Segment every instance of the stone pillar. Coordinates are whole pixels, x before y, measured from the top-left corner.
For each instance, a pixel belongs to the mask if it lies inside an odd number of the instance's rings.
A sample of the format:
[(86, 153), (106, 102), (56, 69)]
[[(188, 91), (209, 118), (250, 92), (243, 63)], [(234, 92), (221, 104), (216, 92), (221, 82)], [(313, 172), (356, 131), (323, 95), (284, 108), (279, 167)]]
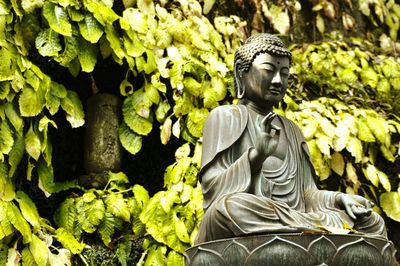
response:
[(121, 108), (121, 101), (117, 96), (110, 94), (100, 93), (93, 96), (88, 100), (87, 107), (84, 156), (84, 167), (86, 174), (101, 174), (110, 170), (115, 172), (120, 170), (122, 158), (122, 148), (119, 139), (118, 130), (120, 123), (121, 116), (120, 112)]

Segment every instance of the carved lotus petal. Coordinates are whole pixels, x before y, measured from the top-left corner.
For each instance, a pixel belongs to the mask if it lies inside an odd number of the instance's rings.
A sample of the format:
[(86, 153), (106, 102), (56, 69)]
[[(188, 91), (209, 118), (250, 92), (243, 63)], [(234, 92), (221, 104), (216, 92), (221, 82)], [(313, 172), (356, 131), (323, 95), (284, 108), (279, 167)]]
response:
[(192, 259), (190, 265), (193, 266), (224, 266), (226, 265), (222, 257), (216, 252), (212, 250), (206, 249), (199, 247), (198, 251), (197, 252)]
[(340, 247), (332, 262), (332, 265), (339, 266), (372, 266), (383, 265), (383, 259), (378, 249), (371, 244), (366, 241), (362, 238), (358, 240)]
[(228, 245), (223, 252), (222, 256), (223, 256), (227, 265), (244, 265), (244, 263), (249, 253), (246, 247), (239, 243), (235, 241), (234, 241)]
[(306, 266), (310, 265), (317, 265), (318, 263), (316, 259), (305, 249), (301, 246), (278, 237), (268, 242), (256, 249), (251, 253), (246, 261), (245, 265), (252, 266), (271, 266), (294, 265), (302, 265)]
[(317, 239), (311, 242), (308, 248), (309, 252), (320, 262), (318, 263), (325, 263), (329, 265), (331, 262), (333, 257), (336, 253), (337, 249), (333, 242), (325, 237), (326, 236), (322, 236)]

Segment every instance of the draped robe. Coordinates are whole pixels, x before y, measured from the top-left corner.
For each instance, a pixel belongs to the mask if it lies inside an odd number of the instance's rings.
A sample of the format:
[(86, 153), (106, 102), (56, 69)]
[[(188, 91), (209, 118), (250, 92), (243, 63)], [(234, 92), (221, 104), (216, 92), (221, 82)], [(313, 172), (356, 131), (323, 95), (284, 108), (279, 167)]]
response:
[(320, 190), (316, 187), (315, 181), (316, 175), (312, 165), (308, 148), (304, 138), (300, 130), (294, 123), (282, 116), (277, 116), (273, 122), (281, 128), (277, 150), (283, 150), (285, 154), (283, 159), (277, 164), (270, 161), (274, 159), (274, 153), (267, 158), (258, 172), (252, 174), (249, 159), (249, 152), (255, 145), (255, 140), (260, 128), (255, 126), (264, 117), (249, 110), (243, 105), (229, 105), (218, 107), (212, 111), (207, 119), (203, 132), (203, 139), (202, 162), (200, 174), (204, 199), (203, 205), (205, 212), (196, 241), (198, 243), (219, 239), (252, 234), (287, 232), (299, 232), (325, 227), (333, 227), (342, 228), (345, 224), (361, 232), (387, 237), (382, 218), (375, 213), (367, 217), (353, 221), (345, 212), (335, 205), (335, 199), (339, 192)]

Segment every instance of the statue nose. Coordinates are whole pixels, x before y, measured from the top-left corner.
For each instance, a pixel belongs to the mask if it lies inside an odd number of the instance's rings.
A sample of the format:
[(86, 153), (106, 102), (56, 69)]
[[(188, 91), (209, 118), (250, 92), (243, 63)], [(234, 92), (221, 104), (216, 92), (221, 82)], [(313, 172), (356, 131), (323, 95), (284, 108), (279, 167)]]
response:
[(282, 83), (282, 81), (281, 76), (279, 72), (276, 72), (274, 76), (273, 75), (272, 84), (281, 85)]

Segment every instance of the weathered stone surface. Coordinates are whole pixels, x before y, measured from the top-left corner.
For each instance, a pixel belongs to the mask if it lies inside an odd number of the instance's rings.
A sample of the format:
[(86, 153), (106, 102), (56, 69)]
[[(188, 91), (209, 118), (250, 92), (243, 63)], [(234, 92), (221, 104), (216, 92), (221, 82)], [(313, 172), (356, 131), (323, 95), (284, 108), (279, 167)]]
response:
[(308, 235), (300, 234), (274, 234), (246, 236), (206, 242), (188, 249), (185, 255), (185, 265), (189, 266), (220, 265), (244, 265), (248, 266), (267, 265), (275, 265), (279, 266), (286, 265), (299, 265), (310, 266), (321, 265), (350, 266), (377, 266), (381, 265), (390, 266), (396, 265), (395, 254), (396, 250), (391, 242), (382, 238), (369, 237), (361, 235), (312, 234)]
[(86, 119), (85, 145), (84, 158), (84, 167), (87, 174), (96, 173), (100, 173), (111, 170), (114, 171), (119, 171), (121, 166), (122, 154), (122, 148), (119, 141), (118, 130), (120, 119), (120, 114), (119, 112), (121, 103), (119, 97), (109, 94), (101, 93), (89, 98)]

